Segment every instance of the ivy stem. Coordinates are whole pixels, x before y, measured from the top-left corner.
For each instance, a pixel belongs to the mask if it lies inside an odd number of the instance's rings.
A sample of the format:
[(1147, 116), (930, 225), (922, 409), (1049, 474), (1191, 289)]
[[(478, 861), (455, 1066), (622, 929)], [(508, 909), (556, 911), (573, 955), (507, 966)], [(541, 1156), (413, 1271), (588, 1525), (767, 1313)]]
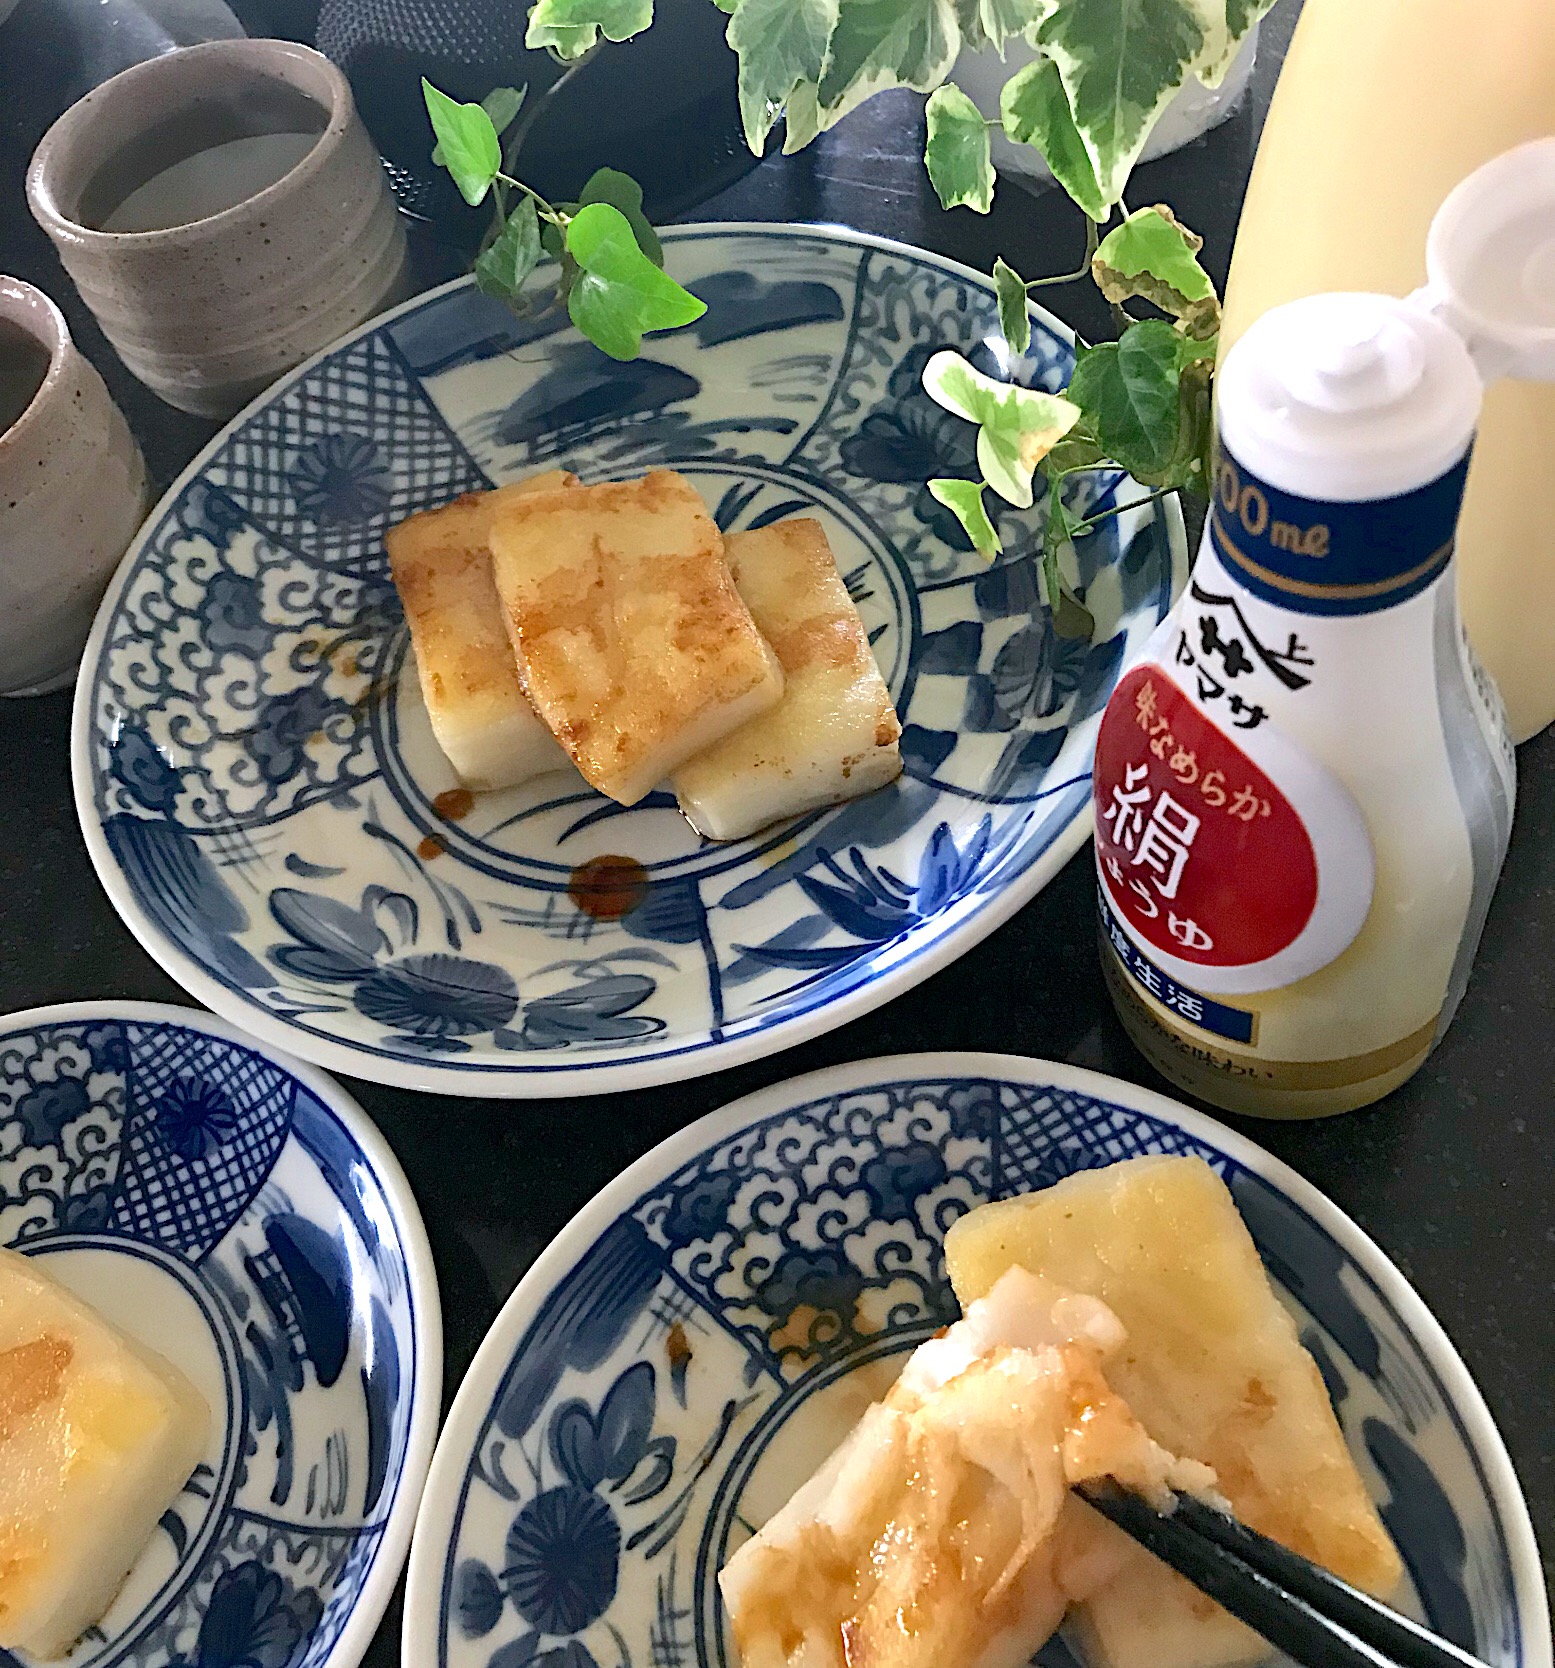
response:
[(523, 109), (508, 132), (503, 149), (502, 163), (504, 170), (510, 170), (515, 166), (519, 152), (535, 124), (545, 109), (595, 55), (597, 48), (592, 50), (573, 62), (539, 97)]
[[(553, 218), (555, 212), (538, 193), (511, 178), (519, 153), (538, 119), (555, 97), (595, 55), (594, 49), (573, 63), (533, 101), (527, 101), (505, 136), (502, 148), (502, 170), (496, 176), (496, 181), (524, 191)], [(491, 236), (500, 236), (506, 221), (506, 205), (500, 192), (494, 186), (493, 197), (496, 213), (496, 222)]]
[(495, 177), (497, 181), (532, 198), (542, 216), (560, 228), (566, 224), (565, 218), (542, 196), (530, 186), (504, 173), (498, 173)]
[(1092, 263), (1099, 241), (1097, 223), (1086, 215), (1087, 231), (1086, 249), (1082, 264), (1075, 271), (1041, 278), (1027, 282), (1025, 286), (1028, 293), (1034, 289), (1076, 281), (1089, 276), (1092, 269)]
[(1166, 487), (1124, 504), (1112, 506), (1071, 526), (1071, 537), (1082, 535), (1089, 532), (1106, 520), (1130, 511), (1148, 506), (1176, 493), (1179, 489), (1175, 487)]

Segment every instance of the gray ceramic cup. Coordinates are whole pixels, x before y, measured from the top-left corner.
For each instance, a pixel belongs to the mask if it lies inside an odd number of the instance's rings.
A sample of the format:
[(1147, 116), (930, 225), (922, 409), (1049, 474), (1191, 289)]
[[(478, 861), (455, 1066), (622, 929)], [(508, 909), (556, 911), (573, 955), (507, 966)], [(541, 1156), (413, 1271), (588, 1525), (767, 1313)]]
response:
[(72, 682), (101, 593), (147, 512), (147, 476), (141, 452), (98, 372), (74, 347), (63, 316), (47, 295), (18, 280), (0, 276), (0, 695), (31, 695)]
[[(91, 310), (131, 371), (172, 405), (205, 416), (228, 416), (284, 372), (407, 292), (405, 237), (378, 159), (342, 74), (319, 53), (288, 41), (245, 39), (203, 43), (133, 66), (99, 86), (64, 113), (41, 140), (27, 175), (28, 202)], [(159, 229), (109, 230), (175, 166), (205, 170), (197, 187), (163, 201)], [(256, 147), (291, 144), (295, 158), (277, 177), (256, 163)]]

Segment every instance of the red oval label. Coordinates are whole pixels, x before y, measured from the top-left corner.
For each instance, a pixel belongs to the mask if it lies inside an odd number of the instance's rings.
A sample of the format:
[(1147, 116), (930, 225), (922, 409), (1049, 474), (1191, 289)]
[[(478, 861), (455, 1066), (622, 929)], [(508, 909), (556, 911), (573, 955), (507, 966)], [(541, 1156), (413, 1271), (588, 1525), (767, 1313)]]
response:
[(1146, 663), (1125, 675), (1114, 692), (1100, 726), (1093, 783), (1099, 873), (1114, 907), (1143, 941), (1182, 961), (1208, 967), (1237, 967), (1267, 960), (1292, 944), (1311, 920), (1319, 892), (1315, 847), (1299, 814), (1265, 772), (1201, 713), (1160, 667)]

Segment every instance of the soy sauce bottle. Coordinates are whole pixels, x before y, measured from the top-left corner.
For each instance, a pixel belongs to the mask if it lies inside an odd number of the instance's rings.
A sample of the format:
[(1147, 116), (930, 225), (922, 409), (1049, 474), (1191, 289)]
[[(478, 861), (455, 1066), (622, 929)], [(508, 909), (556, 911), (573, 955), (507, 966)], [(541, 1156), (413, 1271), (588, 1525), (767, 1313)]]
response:
[(1099, 731), (1094, 786), (1100, 924), (1105, 977), (1122, 1022), (1141, 1051), (1172, 1083), (1233, 1112), (1276, 1117), (1325, 1116), (1372, 1103), (1419, 1069), (1461, 1000), (1511, 829), (1515, 763), (1498, 694), (1475, 660), (1460, 622), (1454, 580), (1454, 533), (1485, 382), (1504, 373), (1555, 378), (1555, 141), (1542, 141), (1498, 157), (1455, 190), (1432, 224), (1427, 289), (1406, 300), (1357, 293), (1309, 297), (1264, 314), (1229, 352), (1217, 377), (1218, 474), (1203, 543), (1186, 591), (1113, 693)]

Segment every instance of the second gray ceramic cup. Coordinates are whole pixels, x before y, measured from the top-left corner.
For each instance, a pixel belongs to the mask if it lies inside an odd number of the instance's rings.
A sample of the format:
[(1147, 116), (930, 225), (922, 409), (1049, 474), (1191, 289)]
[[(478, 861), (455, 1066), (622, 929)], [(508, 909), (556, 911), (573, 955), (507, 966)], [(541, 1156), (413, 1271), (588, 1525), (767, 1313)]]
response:
[[(27, 178), (28, 202), (91, 310), (129, 368), (170, 404), (204, 416), (228, 416), (281, 374), (406, 293), (404, 234), (372, 142), (358, 117), (344, 76), (320, 54), (289, 41), (221, 40), (176, 51), (125, 70), (80, 100), (54, 123), (36, 150)], [(303, 153), (290, 169), (228, 208), (151, 230), (106, 230), (136, 190), (192, 156), (206, 157), (205, 191), (232, 183), (231, 198), (243, 190), (236, 170), (224, 181), (225, 159), (269, 143), (272, 134), (289, 135)]]

